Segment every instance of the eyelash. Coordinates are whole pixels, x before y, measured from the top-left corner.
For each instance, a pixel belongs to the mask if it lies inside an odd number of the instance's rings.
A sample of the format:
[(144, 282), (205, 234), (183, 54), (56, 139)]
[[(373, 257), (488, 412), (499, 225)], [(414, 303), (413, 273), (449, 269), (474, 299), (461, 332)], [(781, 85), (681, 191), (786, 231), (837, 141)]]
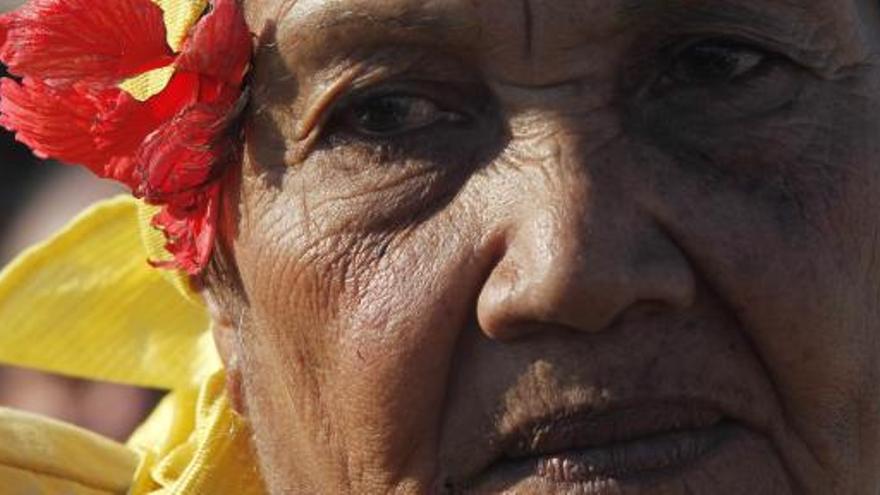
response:
[[(388, 87), (370, 88), (355, 93), (339, 101), (330, 112), (325, 129), (326, 136), (334, 141), (354, 139), (362, 141), (385, 142), (399, 142), (407, 138), (414, 138), (442, 127), (449, 129), (462, 129), (476, 122), (478, 115), (478, 110), (474, 104), (473, 97), (461, 88), (448, 84), (419, 81), (389, 83)], [(432, 121), (424, 125), (417, 125), (397, 131), (373, 132), (358, 128), (356, 112), (366, 110), (366, 106), (376, 103), (385, 98), (387, 103), (395, 99), (422, 106), (415, 109), (424, 112), (428, 110), (437, 112)], [(374, 110), (394, 111), (391, 107), (378, 105)], [(429, 105), (434, 108), (425, 108)]]
[[(477, 120), (478, 114), (472, 95), (450, 89), (452, 85), (420, 81), (396, 82), (383, 88), (370, 88), (355, 93), (340, 101), (330, 112), (325, 129), (326, 137), (336, 140), (353, 138), (364, 141), (385, 142), (398, 142), (406, 138), (413, 138), (442, 126), (460, 128)], [(691, 89), (709, 89), (723, 86), (731, 89), (737, 84), (744, 84), (768, 73), (774, 67), (788, 59), (754, 44), (731, 38), (717, 37), (690, 38), (670, 43), (657, 52), (662, 68), (640, 92), (647, 90), (651, 96), (660, 97), (670, 93), (685, 92)], [(433, 120), (425, 125), (417, 125), (397, 131), (379, 132), (364, 131), (354, 124), (353, 113), (367, 105), (382, 99), (407, 99), (433, 106), (438, 114)], [(685, 56), (697, 54), (700, 49), (704, 57), (731, 58), (723, 63), (740, 63), (735, 57), (746, 57), (744, 70), (727, 78), (723, 75), (716, 80), (697, 82), (683, 80), (675, 71), (684, 67), (677, 64), (686, 63)], [(725, 68), (717, 66), (708, 68), (723, 72)], [(443, 93), (448, 97), (436, 96)]]
[[(663, 60), (663, 68), (654, 83), (653, 92), (678, 89), (685, 89), (693, 87), (704, 87), (713, 84), (736, 84), (746, 81), (764, 74), (775, 65), (783, 61), (784, 57), (762, 47), (735, 39), (719, 37), (705, 37), (707, 38), (690, 39), (673, 43), (661, 51), (661, 60)], [(721, 51), (727, 50), (735, 56), (741, 56), (752, 57), (753, 64), (740, 73), (736, 74), (729, 78), (706, 82), (688, 82), (678, 78), (674, 71), (679, 68), (678, 64), (683, 62), (690, 50), (705, 49), (704, 56), (712, 50), (719, 50), (714, 54), (719, 56)]]

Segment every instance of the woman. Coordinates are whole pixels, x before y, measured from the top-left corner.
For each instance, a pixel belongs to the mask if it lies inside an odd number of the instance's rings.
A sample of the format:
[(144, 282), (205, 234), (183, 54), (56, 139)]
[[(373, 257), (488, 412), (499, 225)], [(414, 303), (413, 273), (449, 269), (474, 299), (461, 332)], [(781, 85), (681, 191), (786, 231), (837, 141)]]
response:
[[(875, 493), (879, 487), (877, 290), (878, 126), (880, 16), (875, 1), (582, 1), (265, 0), (244, 3), (248, 26), (259, 38), (252, 66), (241, 159), (223, 169), (217, 242), (203, 271), (198, 248), (177, 260), (176, 266), (189, 270), (209, 308), (229, 400), (250, 440), (267, 493), (818, 493)], [(210, 479), (229, 475), (223, 470), (190, 463), (190, 475)], [(167, 209), (160, 196), (141, 195)]]

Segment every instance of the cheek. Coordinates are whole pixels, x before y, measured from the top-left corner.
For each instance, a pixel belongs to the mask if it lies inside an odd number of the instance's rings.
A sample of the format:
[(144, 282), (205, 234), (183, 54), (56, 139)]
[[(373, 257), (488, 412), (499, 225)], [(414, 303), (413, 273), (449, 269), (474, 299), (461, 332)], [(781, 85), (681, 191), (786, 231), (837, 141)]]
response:
[[(235, 248), (251, 312), (253, 353), (263, 368), (273, 371), (255, 379), (284, 384), (285, 394), (276, 394), (272, 422), (288, 424), (304, 442), (302, 448), (331, 466), (356, 465), (377, 484), (403, 478), (430, 480), (448, 371), (459, 332), (470, 323), (479, 282), (489, 260), (480, 254), (478, 227), (455, 203), (413, 225), (403, 227), (385, 218), (367, 227), (351, 217), (362, 208), (347, 208), (338, 203), (295, 199), (294, 179), (277, 189), (265, 189), (258, 179), (245, 180), (242, 189), (243, 204), (240, 232)], [(329, 474), (340, 470), (324, 466)]]
[(865, 458), (876, 455), (877, 421), (866, 411), (875, 409), (878, 388), (865, 377), (875, 377), (878, 348), (874, 335), (880, 270), (874, 261), (879, 250), (875, 213), (880, 207), (880, 165), (876, 135), (880, 135), (877, 102), (828, 83), (808, 94), (783, 115), (768, 118), (747, 128), (727, 129), (718, 142), (708, 132), (660, 159), (664, 164), (656, 173), (658, 187), (652, 200), (655, 211), (711, 286), (735, 313), (761, 361), (785, 411), (789, 433), (804, 442), (820, 463), (851, 474)]

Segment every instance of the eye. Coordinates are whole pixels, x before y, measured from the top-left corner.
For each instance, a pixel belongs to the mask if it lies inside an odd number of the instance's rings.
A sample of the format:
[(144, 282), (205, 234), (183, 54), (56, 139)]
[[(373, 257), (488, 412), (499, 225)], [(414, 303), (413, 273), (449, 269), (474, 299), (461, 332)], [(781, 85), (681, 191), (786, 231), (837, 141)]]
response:
[(458, 113), (445, 110), (428, 98), (404, 94), (385, 94), (387, 95), (370, 96), (357, 100), (343, 109), (343, 121), (348, 128), (357, 133), (372, 136), (387, 137), (423, 129), (442, 122), (455, 123), (465, 122), (466, 117)]
[[(704, 135), (715, 131), (724, 134), (727, 125), (743, 125), (746, 121), (761, 122), (775, 117), (800, 99), (805, 84), (809, 83), (810, 75), (803, 65), (787, 54), (786, 45), (779, 45), (777, 49), (765, 49), (759, 45), (734, 39), (714, 37), (692, 38), (674, 43), (659, 51), (648, 51), (657, 60), (645, 65), (647, 85), (640, 85), (633, 106), (639, 119), (651, 120), (653, 129), (664, 127), (668, 132), (680, 135)], [(679, 125), (670, 125), (674, 120)]]
[(759, 70), (769, 58), (768, 54), (752, 47), (725, 40), (708, 40), (689, 45), (677, 52), (674, 56), (670, 67), (661, 82), (661, 86), (712, 86), (736, 81), (745, 78)]

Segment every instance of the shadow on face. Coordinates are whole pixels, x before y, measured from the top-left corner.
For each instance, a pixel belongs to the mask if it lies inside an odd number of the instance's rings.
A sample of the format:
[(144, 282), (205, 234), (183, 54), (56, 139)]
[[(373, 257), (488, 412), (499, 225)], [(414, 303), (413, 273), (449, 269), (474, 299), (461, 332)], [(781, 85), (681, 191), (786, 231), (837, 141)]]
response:
[(241, 289), (217, 312), (231, 343), (222, 352), (241, 379), (242, 406), (253, 425), (257, 449), (271, 493), (704, 493), (708, 494), (873, 493), (878, 487), (876, 289), (879, 285), (876, 238), (878, 126), (877, 6), (867, 2), (726, 0), (556, 1), (281, 0), (249, 3), (249, 22), (262, 35), (253, 76), (253, 102), (241, 179), (226, 193), (229, 255), (240, 275)]

